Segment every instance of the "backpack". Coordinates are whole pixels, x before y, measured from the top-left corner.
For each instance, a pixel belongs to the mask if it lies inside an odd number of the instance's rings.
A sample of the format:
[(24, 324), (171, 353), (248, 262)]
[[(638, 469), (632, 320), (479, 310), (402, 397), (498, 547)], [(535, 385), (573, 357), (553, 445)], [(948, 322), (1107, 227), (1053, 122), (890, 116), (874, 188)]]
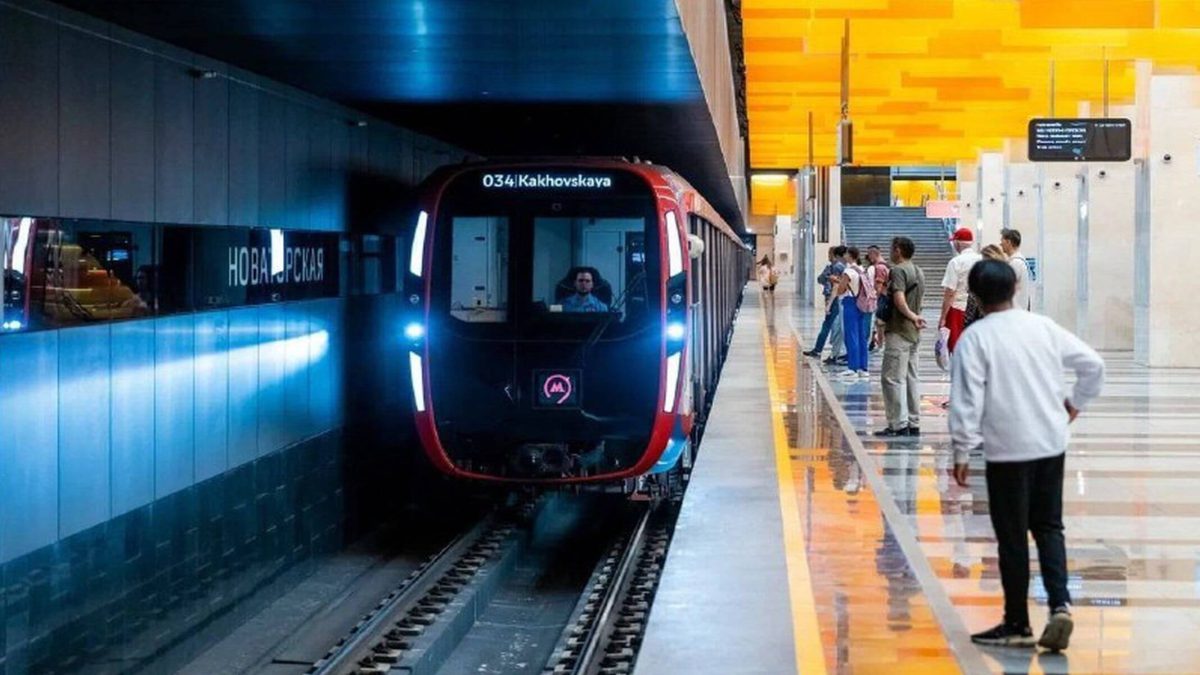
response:
[[(890, 294), (886, 293), (878, 298), (876, 314), (876, 319), (886, 323), (891, 321), (894, 310), (894, 305)], [(917, 287), (917, 283), (912, 283), (904, 290), (905, 296)]]
[(854, 268), (859, 277), (859, 287), (855, 299), (856, 305), (861, 312), (869, 314), (876, 312), (878, 304), (878, 295), (874, 284), (868, 277), (864, 269), (860, 267), (856, 266)]

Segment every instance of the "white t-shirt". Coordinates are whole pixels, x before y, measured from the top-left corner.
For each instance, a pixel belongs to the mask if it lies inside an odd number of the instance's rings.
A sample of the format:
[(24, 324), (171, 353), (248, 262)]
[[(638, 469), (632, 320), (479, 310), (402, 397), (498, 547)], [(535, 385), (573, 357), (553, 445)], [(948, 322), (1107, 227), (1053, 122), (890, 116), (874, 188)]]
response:
[[(1017, 308), (991, 314), (973, 323), (958, 342), (952, 358), (949, 427), (956, 463), (965, 463), (970, 452), (981, 448), (988, 462), (1028, 461), (1056, 456), (1065, 452), (1068, 440), (1068, 415), (1063, 400), (1081, 410), (1100, 393), (1104, 377), (1104, 361), (1091, 347), (1052, 320)], [(1074, 371), (1076, 381), (1073, 390), (1069, 392), (1063, 368)]]
[(971, 269), (983, 256), (972, 248), (968, 248), (957, 255), (948, 264), (941, 285), (945, 289), (955, 290), (952, 308), (962, 311), (966, 309), (969, 297), (968, 276)]
[(1010, 264), (1016, 275), (1016, 287), (1014, 299), (1014, 306), (1020, 309), (1031, 311), (1032, 296), (1028, 265), (1024, 257), (1018, 254), (1009, 260)]
[(861, 268), (856, 265), (848, 265), (844, 273), (846, 275), (848, 283), (848, 291), (841, 297), (848, 297), (853, 298), (857, 297), (861, 281), (861, 276), (862, 272)]

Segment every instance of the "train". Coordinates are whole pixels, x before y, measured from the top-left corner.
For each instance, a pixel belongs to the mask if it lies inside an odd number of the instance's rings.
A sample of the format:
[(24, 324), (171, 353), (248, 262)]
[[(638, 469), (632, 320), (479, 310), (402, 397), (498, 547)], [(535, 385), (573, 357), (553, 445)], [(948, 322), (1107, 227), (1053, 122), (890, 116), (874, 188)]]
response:
[(675, 491), (690, 470), (753, 260), (753, 251), (693, 186), (665, 166), (616, 158), (549, 158), (468, 162), (440, 168), (421, 184), (413, 211), (403, 286), (402, 332), (411, 383), (414, 421), (420, 446), (438, 472), (457, 478), (537, 486), (600, 486), (648, 495)]

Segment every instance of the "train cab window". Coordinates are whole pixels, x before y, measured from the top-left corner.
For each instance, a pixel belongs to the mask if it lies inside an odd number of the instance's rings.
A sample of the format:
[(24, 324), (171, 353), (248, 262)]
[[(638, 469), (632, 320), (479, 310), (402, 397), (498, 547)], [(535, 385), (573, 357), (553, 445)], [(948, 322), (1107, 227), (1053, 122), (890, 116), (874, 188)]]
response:
[(645, 266), (645, 221), (641, 218), (594, 218), (538, 217), (533, 220), (532, 302), (536, 310), (552, 313), (617, 314), (622, 320), (633, 310), (641, 310), (646, 304), (647, 284)]
[(509, 219), (502, 216), (459, 216), (452, 219), (452, 242), (451, 315), (458, 320), (467, 322), (498, 323), (508, 321), (509, 233)]

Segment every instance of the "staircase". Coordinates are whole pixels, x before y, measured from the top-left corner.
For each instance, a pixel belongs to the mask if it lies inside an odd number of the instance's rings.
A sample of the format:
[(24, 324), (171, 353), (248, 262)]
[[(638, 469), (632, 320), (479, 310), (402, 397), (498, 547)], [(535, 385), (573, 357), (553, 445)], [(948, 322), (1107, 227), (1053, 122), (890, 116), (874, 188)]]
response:
[(942, 293), (940, 283), (947, 264), (954, 254), (949, 244), (945, 229), (940, 219), (927, 219), (923, 207), (898, 207), (848, 206), (842, 208), (843, 230), (847, 245), (857, 246), (864, 254), (868, 245), (879, 245), (887, 258), (892, 237), (905, 236), (913, 240), (915, 247), (914, 263), (924, 271), (926, 282), (923, 309), (940, 308)]

